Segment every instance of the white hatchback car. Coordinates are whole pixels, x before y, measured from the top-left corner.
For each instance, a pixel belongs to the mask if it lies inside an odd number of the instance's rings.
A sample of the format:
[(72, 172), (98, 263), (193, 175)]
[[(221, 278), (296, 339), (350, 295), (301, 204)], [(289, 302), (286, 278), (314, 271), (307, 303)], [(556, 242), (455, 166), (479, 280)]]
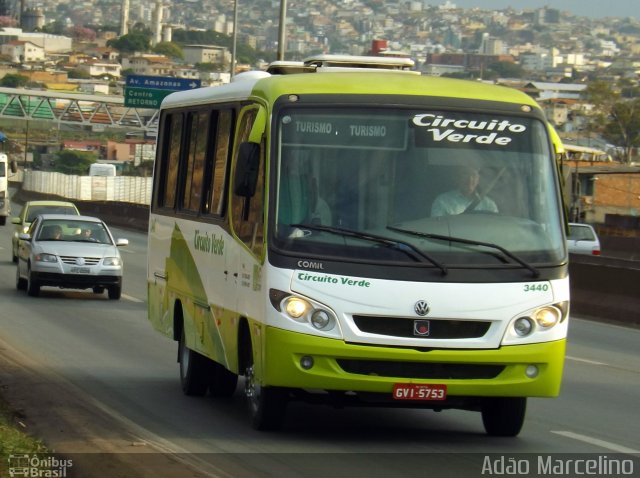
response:
[(36, 217), (26, 233), (19, 234), (18, 262), (16, 274), (16, 288), (22, 290), (26, 289), (29, 296), (38, 296), (41, 286), (53, 286), (62, 288), (81, 289), (92, 288), (94, 293), (102, 293), (107, 289), (109, 299), (120, 300), (122, 285), (123, 266), (118, 247), (128, 245), (128, 239), (114, 239), (106, 224), (101, 219), (87, 216), (74, 216), (55, 214), (44, 214)]
[(595, 230), (591, 225), (578, 223), (569, 223), (569, 234), (567, 238), (567, 245), (569, 253), (578, 254), (598, 256), (601, 254), (601, 248), (599, 239)]

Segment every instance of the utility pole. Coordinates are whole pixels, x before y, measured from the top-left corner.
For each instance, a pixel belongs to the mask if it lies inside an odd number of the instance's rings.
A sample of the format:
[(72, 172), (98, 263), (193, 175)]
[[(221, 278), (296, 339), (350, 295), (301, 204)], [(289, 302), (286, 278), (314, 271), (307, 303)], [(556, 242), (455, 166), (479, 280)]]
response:
[(233, 79), (235, 72), (236, 53), (237, 45), (237, 34), (238, 14), (237, 10), (238, 4), (238, 0), (234, 0), (233, 21), (233, 27), (232, 46), (231, 59), (230, 78)]
[(287, 8), (286, 0), (280, 0), (280, 10), (279, 31), (279, 35), (277, 56), (277, 60), (281, 61), (284, 60), (285, 52), (285, 48), (286, 38), (285, 40), (286, 32), (286, 6)]

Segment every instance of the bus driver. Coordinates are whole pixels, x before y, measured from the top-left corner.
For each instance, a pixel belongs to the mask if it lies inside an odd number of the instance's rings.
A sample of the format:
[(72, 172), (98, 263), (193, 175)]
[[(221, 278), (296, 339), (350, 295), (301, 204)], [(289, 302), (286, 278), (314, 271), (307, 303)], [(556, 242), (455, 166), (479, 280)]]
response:
[(441, 194), (437, 196), (432, 205), (431, 212), (432, 217), (461, 214), (469, 209), (476, 211), (498, 212), (497, 206), (493, 200), (486, 196), (481, 195), (477, 190), (480, 178), (479, 170), (474, 166), (465, 165), (458, 169), (455, 176), (456, 188)]

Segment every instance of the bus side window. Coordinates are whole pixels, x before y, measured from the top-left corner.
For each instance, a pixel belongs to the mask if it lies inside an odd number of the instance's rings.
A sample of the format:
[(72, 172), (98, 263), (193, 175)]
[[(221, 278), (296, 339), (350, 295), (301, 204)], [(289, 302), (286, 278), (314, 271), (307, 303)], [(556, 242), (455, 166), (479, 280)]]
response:
[(202, 200), (202, 190), (205, 165), (205, 158), (207, 151), (207, 140), (209, 136), (209, 115), (207, 111), (199, 111), (188, 113), (188, 130), (190, 131), (186, 164), (186, 172), (184, 180), (184, 188), (182, 204), (182, 208), (192, 212), (199, 212)]
[(207, 181), (205, 196), (205, 201), (204, 212), (207, 214), (219, 215), (220, 216), (224, 215), (226, 182), (227, 172), (227, 165), (230, 159), (230, 145), (233, 132), (233, 122), (234, 112), (231, 108), (226, 110), (214, 111), (212, 114), (212, 135), (215, 133), (213, 149), (213, 159), (208, 161), (210, 170), (207, 174), (205, 181)]
[(158, 206), (174, 209), (176, 202), (176, 196), (178, 175), (181, 147), (181, 141), (183, 122), (183, 115), (180, 113), (173, 113), (165, 117), (163, 130), (168, 132), (163, 137), (163, 144), (158, 168), (160, 180), (159, 182), (160, 186), (156, 200)]

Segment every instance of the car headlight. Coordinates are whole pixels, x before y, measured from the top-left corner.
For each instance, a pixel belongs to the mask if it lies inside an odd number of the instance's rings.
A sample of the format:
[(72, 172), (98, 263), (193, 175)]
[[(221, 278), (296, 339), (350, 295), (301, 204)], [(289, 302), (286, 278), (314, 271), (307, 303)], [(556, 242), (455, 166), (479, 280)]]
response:
[(37, 254), (34, 259), (38, 262), (46, 262), (53, 263), (58, 262), (57, 256), (52, 254), (44, 253), (40, 253), (42, 254)]
[(108, 266), (117, 266), (121, 265), (121, 261), (120, 258), (116, 257), (107, 257), (103, 259), (103, 265)]

